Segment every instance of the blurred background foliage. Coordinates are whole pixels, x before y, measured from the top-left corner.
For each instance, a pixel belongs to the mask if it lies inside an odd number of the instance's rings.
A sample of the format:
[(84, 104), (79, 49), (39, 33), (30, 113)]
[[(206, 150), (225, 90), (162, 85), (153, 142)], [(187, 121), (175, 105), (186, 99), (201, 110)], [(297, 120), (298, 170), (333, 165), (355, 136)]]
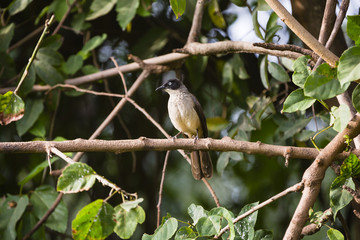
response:
[[(22, 44), (15, 45), (43, 26), (44, 20), (54, 13), (56, 22), (45, 39), (20, 93), (26, 104), (26, 119), (6, 126), (0, 126), (0, 141), (6, 142), (41, 140), (88, 138), (108, 115), (119, 99), (77, 93), (71, 90), (57, 89), (47, 92), (31, 91), (33, 84), (54, 85), (68, 79), (115, 67), (110, 57), (114, 57), (119, 65), (129, 64), (128, 53), (144, 59), (168, 53), (185, 45), (190, 28), (196, 1), (187, 1), (183, 16), (176, 16), (167, 0), (116, 0), (108, 1), (92, 0), (14, 1), (2, 0), (0, 4), (1, 9), (0, 48), (0, 88), (14, 87), (37, 42), (39, 34), (35, 34)], [(183, 63), (178, 73), (203, 106), (208, 123), (210, 137), (217, 138), (228, 136), (235, 139), (255, 142), (259, 141), (275, 145), (312, 146), (309, 139), (318, 130), (329, 124), (329, 113), (323, 108), (315, 104), (316, 126), (311, 110), (289, 114), (280, 114), (285, 97), (297, 87), (290, 82), (292, 60), (254, 54), (236, 54), (188, 57)], [(236, 214), (246, 204), (265, 200), (299, 181), (303, 172), (310, 164), (309, 160), (291, 159), (287, 168), (282, 157), (257, 156), (234, 152), (211, 152), (216, 172), (210, 181), (222, 205)], [(289, 31), (263, 1), (207, 0), (202, 24), (200, 41), (209, 43), (225, 40), (263, 41), (267, 42), (301, 44), (300, 40)], [(162, 167), (165, 152), (144, 152), (113, 154), (109, 153), (87, 153), (81, 158), (97, 172), (129, 192), (136, 192), (145, 200), (142, 204), (146, 212), (146, 222), (139, 226), (132, 239), (139, 239), (143, 232), (152, 233), (156, 225), (156, 207)], [(187, 209), (191, 203), (200, 204), (207, 210), (216, 206), (204, 183), (192, 179), (189, 164), (175, 151), (171, 153), (164, 186), (162, 214), (169, 212), (173, 217), (188, 221)], [(131, 104), (127, 104), (103, 132), (99, 139), (133, 139), (143, 136), (151, 138), (163, 138), (160, 132), (138, 111)], [(0, 196), (19, 193), (19, 183), (32, 169), (45, 160), (45, 154), (0, 154)], [(173, 136), (176, 132), (169, 120), (167, 113), (167, 95), (153, 91), (171, 73), (161, 75), (150, 75), (132, 98), (145, 109)], [(283, 235), (301, 195), (294, 193), (273, 203), (259, 211), (256, 228), (273, 230), (275, 240)], [(69, 225), (79, 209), (91, 201), (108, 196), (108, 190), (97, 183), (89, 192), (64, 196), (69, 212)], [(313, 6), (300, 13), (296, 10), (296, 1), (284, 1), (285, 5), (305, 21), (311, 15), (313, 21), (321, 21), (325, 1), (307, 1)], [(121, 79), (117, 76), (80, 86), (86, 89), (123, 93)], [(22, 192), (27, 193), (44, 184), (55, 186), (57, 177), (50, 176), (46, 169), (24, 185)], [(326, 210), (329, 206), (329, 186), (335, 175), (330, 170), (325, 179), (322, 192), (314, 210)], [(324, 147), (337, 132), (330, 129), (316, 138), (319, 147)], [(139, 75), (139, 71), (124, 74), (128, 89)], [(343, 211), (351, 226), (357, 225), (349, 212)], [(52, 34), (65, 14), (68, 14), (62, 26), (56, 34)], [(307, 27), (317, 37), (320, 24)], [(53, 168), (59, 169), (64, 166), (64, 161), (55, 161)], [(47, 232), (53, 239), (62, 238), (53, 232)], [(321, 11), (315, 15), (313, 5), (318, 5)], [(320, 232), (313, 239), (322, 239), (324, 233)], [(250, 27), (243, 35), (240, 29)], [(110, 199), (115, 202), (122, 199)], [(67, 234), (71, 235), (69, 226)]]

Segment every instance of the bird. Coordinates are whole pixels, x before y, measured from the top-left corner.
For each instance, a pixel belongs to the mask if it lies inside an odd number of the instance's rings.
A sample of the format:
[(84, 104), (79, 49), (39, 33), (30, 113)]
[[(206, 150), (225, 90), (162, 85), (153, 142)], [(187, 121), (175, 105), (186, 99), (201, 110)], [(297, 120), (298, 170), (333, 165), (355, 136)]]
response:
[[(195, 143), (198, 138), (208, 138), (208, 132), (206, 120), (201, 106), (199, 102), (193, 94), (191, 94), (181, 80), (174, 78), (176, 79), (169, 79), (155, 90), (163, 90), (169, 94), (168, 109), (169, 117), (173, 126), (180, 132), (174, 136), (173, 140), (181, 133), (194, 140)], [(191, 164), (192, 174), (195, 179), (199, 180), (203, 178), (211, 178), (213, 174), (213, 168), (209, 152), (207, 151), (191, 151)]]

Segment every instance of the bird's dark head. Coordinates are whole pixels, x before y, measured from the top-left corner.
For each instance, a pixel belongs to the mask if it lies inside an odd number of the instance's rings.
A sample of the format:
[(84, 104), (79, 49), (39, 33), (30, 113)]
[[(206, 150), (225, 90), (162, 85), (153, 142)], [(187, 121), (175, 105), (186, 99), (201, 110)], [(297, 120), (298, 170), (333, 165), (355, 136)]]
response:
[(169, 90), (177, 90), (181, 88), (183, 86), (184, 86), (182, 82), (180, 80), (176, 79), (171, 79), (169, 80), (162, 85), (157, 88), (156, 91), (162, 89), (166, 91)]

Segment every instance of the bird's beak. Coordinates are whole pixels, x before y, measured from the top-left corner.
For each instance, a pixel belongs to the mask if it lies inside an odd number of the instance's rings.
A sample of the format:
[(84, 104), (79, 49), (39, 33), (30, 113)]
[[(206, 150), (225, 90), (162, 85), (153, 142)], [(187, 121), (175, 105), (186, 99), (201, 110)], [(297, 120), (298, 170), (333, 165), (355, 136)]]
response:
[(158, 87), (158, 89), (157, 87), (155, 91), (160, 90), (166, 88), (164, 87), (166, 86), (162, 85)]

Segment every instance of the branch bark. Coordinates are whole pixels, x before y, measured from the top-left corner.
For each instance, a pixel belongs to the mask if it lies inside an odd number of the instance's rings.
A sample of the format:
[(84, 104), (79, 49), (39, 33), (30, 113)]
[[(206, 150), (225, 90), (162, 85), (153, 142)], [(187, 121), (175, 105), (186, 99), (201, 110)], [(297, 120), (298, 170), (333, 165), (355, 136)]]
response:
[[(227, 151), (234, 151), (243, 152), (249, 154), (256, 154), (265, 155), (270, 157), (277, 156), (282, 156), (285, 158), (291, 158), (311, 160), (316, 158), (319, 153), (315, 148), (301, 147), (283, 146), (267, 144), (259, 142), (255, 142), (239, 141), (226, 137), (222, 139), (202, 138), (197, 140), (195, 144), (192, 139), (180, 138), (175, 140), (169, 139), (156, 139), (141, 137), (139, 139), (125, 140), (88, 140), (80, 139), (64, 141), (60, 142), (56, 141), (40, 141), (18, 142), (0, 142), (0, 153), (46, 153), (46, 149), (50, 146), (56, 148), (62, 152), (110, 152), (119, 153), (135, 151), (162, 151), (182, 149), (187, 150)], [(333, 156), (334, 160), (342, 160), (349, 156), (350, 152), (339, 153)], [(360, 150), (354, 150), (353, 153), (360, 156)]]

